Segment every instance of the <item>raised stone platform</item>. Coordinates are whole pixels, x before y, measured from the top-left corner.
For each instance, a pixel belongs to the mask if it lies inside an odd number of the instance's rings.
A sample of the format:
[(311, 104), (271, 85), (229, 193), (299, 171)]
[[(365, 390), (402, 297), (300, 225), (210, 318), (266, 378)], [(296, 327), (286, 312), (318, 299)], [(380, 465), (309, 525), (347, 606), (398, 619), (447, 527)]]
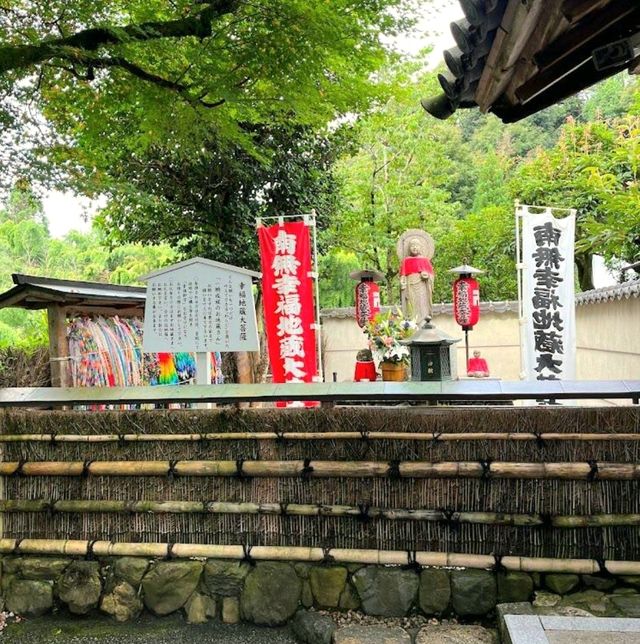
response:
[(504, 615), (504, 623), (507, 633), (506, 644), (573, 644), (577, 642), (584, 644), (640, 644), (640, 619), (622, 618), (576, 617), (533, 615)]

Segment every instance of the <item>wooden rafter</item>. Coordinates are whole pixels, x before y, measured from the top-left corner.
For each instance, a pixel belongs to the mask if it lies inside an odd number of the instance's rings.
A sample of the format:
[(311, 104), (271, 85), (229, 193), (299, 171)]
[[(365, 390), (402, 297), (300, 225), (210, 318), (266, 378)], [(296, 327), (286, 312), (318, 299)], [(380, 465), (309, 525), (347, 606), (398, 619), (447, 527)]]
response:
[(547, 5), (544, 0), (533, 0), (527, 3), (523, 3), (519, 0), (510, 0), (508, 4), (501, 24), (497, 31), (495, 39), (476, 92), (475, 101), (483, 112), (487, 112), (505, 89), (513, 74), (517, 63)]
[[(539, 72), (517, 89), (515, 93), (520, 102), (524, 103), (545, 92), (553, 85), (562, 84), (566, 87), (572, 86), (574, 93), (610, 75), (607, 69), (604, 73), (596, 71), (591, 60), (591, 53), (595, 48), (622, 37), (622, 30), (627, 29), (631, 32), (640, 26), (640, 6), (622, 6), (616, 3), (606, 8), (602, 13), (587, 19), (552, 43), (546, 50), (536, 57), (540, 67)], [(562, 88), (555, 88), (552, 93), (558, 97), (562, 92)], [(592, 20), (596, 23), (597, 27), (589, 26)], [(589, 77), (594, 79), (589, 83)], [(580, 83), (574, 82), (580, 79)]]
[(560, 64), (565, 58), (570, 56), (587, 44), (592, 42), (612, 27), (627, 19), (638, 10), (638, 3), (627, 0), (614, 0), (596, 14), (592, 14), (577, 23), (570, 31), (547, 46), (536, 57), (536, 62), (539, 68), (543, 71)]
[(574, 22), (581, 19), (590, 13), (607, 5), (610, 0), (565, 0), (562, 4), (562, 8), (561, 10), (565, 17), (570, 22)]
[(542, 13), (520, 56), (505, 92), (508, 102), (516, 105), (519, 101), (516, 95), (517, 89), (525, 82), (536, 74), (538, 70), (535, 60), (535, 56), (546, 44), (559, 36), (570, 28), (570, 22), (564, 17), (560, 5), (550, 6), (547, 11)]

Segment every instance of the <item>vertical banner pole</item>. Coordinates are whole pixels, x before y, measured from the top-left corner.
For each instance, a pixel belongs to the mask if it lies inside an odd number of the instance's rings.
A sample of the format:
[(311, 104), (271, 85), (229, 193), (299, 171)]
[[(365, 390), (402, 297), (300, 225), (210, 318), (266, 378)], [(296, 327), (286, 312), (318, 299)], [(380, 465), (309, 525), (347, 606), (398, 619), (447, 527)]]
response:
[(522, 278), (523, 280), (522, 272), (524, 268), (522, 260), (522, 254), (520, 228), (521, 210), (519, 201), (515, 199), (515, 225), (516, 247), (516, 263), (517, 281), (518, 303), (519, 340), (520, 342), (520, 377), (521, 381), (525, 378), (523, 326), (525, 323), (523, 307)]
[(465, 329), (465, 351), (466, 355), (465, 372), (468, 371), (469, 359), (469, 344), (468, 329)]
[(317, 218), (315, 208), (311, 213), (311, 223), (313, 230), (313, 261), (315, 277), (316, 328), (317, 353), (318, 361), (318, 378), (319, 382), (324, 382), (323, 362), (322, 351), (322, 331), (320, 313), (319, 286), (319, 270), (317, 244)]

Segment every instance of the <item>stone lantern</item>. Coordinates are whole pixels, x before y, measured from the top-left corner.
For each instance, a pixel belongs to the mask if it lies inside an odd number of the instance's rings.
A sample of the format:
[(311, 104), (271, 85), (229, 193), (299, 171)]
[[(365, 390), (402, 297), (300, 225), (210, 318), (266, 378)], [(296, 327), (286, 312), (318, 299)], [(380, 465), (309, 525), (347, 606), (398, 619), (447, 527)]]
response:
[(457, 361), (453, 345), (461, 340), (453, 338), (434, 326), (429, 322), (419, 329), (410, 339), (400, 342), (410, 348), (411, 360), (411, 381), (445, 381), (457, 379)]

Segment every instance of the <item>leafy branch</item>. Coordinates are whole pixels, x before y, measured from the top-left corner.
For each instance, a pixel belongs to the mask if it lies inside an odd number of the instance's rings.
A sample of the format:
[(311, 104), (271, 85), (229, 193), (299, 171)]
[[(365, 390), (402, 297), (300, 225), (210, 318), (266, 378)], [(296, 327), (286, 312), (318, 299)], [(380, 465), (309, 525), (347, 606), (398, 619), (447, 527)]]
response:
[(152, 21), (139, 24), (132, 24), (120, 27), (110, 26), (88, 28), (67, 37), (46, 39), (37, 44), (9, 45), (0, 47), (0, 76), (10, 71), (25, 69), (56, 58), (66, 58), (69, 50), (83, 50), (87, 52), (94, 52), (104, 47), (162, 39), (194, 37), (204, 39), (212, 35), (212, 22), (216, 19), (234, 12), (238, 5), (238, 0), (214, 0), (203, 4), (204, 8), (194, 15), (190, 15), (180, 19), (165, 21)]

